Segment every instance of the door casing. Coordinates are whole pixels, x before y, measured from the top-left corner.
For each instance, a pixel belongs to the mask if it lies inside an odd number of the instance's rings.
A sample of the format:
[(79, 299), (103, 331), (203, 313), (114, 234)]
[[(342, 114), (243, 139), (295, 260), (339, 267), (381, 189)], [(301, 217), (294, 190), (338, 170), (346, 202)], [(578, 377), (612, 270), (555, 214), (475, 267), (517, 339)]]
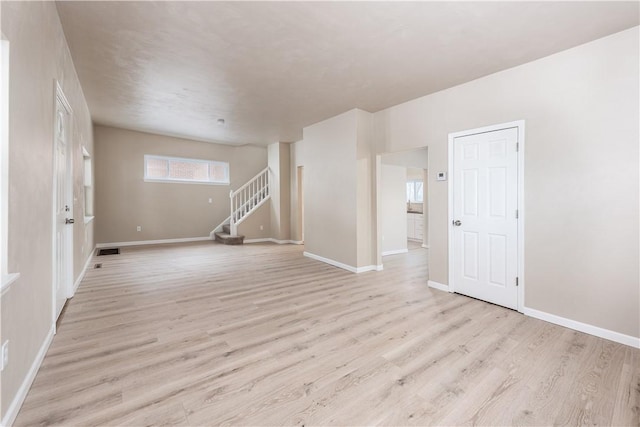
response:
[(453, 228), (453, 210), (454, 196), (453, 192), (454, 160), (454, 140), (460, 137), (512, 128), (518, 128), (518, 142), (519, 146), (517, 160), (518, 165), (517, 202), (518, 215), (517, 234), (517, 251), (518, 297), (517, 310), (523, 313), (525, 305), (525, 277), (524, 252), (525, 244), (524, 227), (525, 221), (524, 198), (524, 170), (525, 136), (525, 120), (516, 121), (499, 124), (452, 133), (448, 135), (448, 169), (449, 173), (448, 184), (448, 279), (449, 292), (455, 292), (454, 267)]

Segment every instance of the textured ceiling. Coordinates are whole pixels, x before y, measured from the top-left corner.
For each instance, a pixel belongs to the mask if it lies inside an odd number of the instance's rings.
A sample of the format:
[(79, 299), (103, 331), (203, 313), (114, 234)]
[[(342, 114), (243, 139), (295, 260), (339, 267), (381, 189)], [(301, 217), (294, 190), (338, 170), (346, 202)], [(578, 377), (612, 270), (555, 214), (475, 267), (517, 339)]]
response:
[[(638, 25), (639, 2), (402, 2), (89, 2), (57, 2), (57, 7), (93, 119), (96, 123), (155, 133), (230, 144), (264, 144), (301, 139), (303, 127), (356, 107), (372, 112), (505, 69)], [(220, 117), (227, 121), (223, 127), (215, 123)]]

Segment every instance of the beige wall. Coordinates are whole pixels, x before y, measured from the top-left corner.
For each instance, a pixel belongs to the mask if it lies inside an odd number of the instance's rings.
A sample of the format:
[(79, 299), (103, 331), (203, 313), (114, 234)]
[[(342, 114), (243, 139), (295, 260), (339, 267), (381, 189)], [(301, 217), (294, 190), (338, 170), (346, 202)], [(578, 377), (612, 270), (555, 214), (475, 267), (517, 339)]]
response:
[(380, 213), (381, 245), (382, 252), (399, 251), (407, 249), (407, 215), (406, 190), (407, 168), (402, 166), (388, 165), (383, 163), (381, 167)]
[(351, 266), (357, 266), (357, 202), (357, 177), (356, 158), (358, 121), (356, 109), (342, 114), (305, 128), (304, 132), (305, 204), (305, 251)]
[(637, 27), (542, 59), (378, 112), (375, 124), (381, 153), (429, 146), (429, 259), (431, 280), (448, 284), (447, 243), (447, 182), (435, 181), (436, 172), (447, 170), (448, 133), (522, 119), (526, 120), (525, 181), (525, 303), (527, 307), (636, 337), (640, 336), (639, 231), (639, 175), (638, 170), (639, 108), (639, 34)]
[[(265, 147), (243, 146), (239, 147), (201, 142), (101, 126), (95, 126), (96, 191), (95, 195), (96, 213), (96, 239), (98, 243), (107, 243), (182, 238), (205, 237), (230, 214), (229, 191), (238, 188), (267, 166), (267, 151)], [(230, 185), (215, 185), (144, 182), (144, 154), (151, 154), (230, 162)], [(268, 211), (262, 210), (252, 220), (269, 228), (270, 221)], [(261, 237), (262, 233), (245, 235), (247, 239)], [(142, 226), (142, 231), (136, 232), (137, 225)], [(252, 229), (247, 225), (244, 230), (248, 232)]]
[(291, 177), (290, 162), (290, 144), (280, 142), (271, 144), (267, 147), (268, 155), (268, 163), (270, 170), (271, 201), (270, 205), (271, 233), (271, 237), (277, 240), (290, 240), (290, 201), (291, 197), (290, 192)]
[(372, 145), (373, 115), (362, 110), (356, 109), (357, 131), (356, 137), (357, 151), (357, 205), (356, 209), (357, 233), (357, 267), (364, 267), (376, 265), (376, 250), (377, 230), (374, 226), (377, 216), (375, 187), (376, 177), (374, 150)]
[(1, 30), (10, 44), (10, 100), (9, 139), (10, 143), (8, 264), (9, 272), (20, 272), (20, 277), (1, 299), (1, 341), (9, 340), (10, 364), (1, 372), (1, 410), (3, 419), (48, 333), (52, 326), (52, 249), (53, 171), (54, 80), (58, 80), (73, 110), (71, 130), (71, 151), (74, 175), (73, 186), (74, 203), (73, 214), (76, 222), (73, 227), (74, 255), (74, 281), (79, 275), (94, 247), (93, 236), (93, 222), (85, 225), (83, 219), (84, 194), (82, 144), (93, 155), (93, 139), (90, 115), (76, 74), (57, 13), (54, 2), (1, 2)]
[(303, 167), (303, 181), (302, 185), (303, 197), (306, 190), (304, 183), (306, 179), (306, 175), (304, 175), (304, 141), (299, 141), (294, 143), (290, 144), (290, 232), (291, 240), (298, 242), (303, 241), (303, 234), (302, 229), (304, 225), (302, 219), (300, 218), (299, 201), (299, 189), (300, 183), (298, 180), (298, 167)]

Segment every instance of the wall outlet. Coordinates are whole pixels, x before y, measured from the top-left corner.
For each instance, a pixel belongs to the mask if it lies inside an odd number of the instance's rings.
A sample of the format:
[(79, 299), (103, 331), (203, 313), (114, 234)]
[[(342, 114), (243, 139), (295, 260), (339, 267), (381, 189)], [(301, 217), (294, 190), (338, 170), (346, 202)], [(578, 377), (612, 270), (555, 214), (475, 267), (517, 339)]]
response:
[(9, 349), (8, 344), (9, 346), (9, 342), (7, 339), (2, 345), (0, 353), (1, 353), (0, 362), (0, 370), (2, 370), (8, 365), (9, 359)]
[(208, 204), (209, 202), (211, 205), (212, 201), (212, 198), (209, 198), (208, 200)]
[(263, 230), (264, 229), (263, 225), (260, 225), (260, 230)]
[(142, 229), (142, 227), (141, 226), (137, 226), (137, 230), (139, 233)]

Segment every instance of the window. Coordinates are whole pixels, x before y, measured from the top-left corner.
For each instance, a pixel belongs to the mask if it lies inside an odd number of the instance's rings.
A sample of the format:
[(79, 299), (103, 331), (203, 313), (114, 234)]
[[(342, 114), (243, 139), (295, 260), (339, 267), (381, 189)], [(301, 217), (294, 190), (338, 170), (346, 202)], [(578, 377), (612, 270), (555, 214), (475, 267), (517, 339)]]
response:
[(414, 181), (408, 181), (406, 185), (407, 185), (407, 200), (412, 203), (419, 203), (423, 202), (423, 182), (416, 180)]
[(90, 222), (93, 218), (93, 183), (92, 164), (90, 155), (84, 146), (82, 148), (83, 153), (84, 171), (84, 219), (85, 223)]
[(229, 164), (225, 162), (160, 156), (152, 155), (144, 155), (144, 180), (150, 182), (196, 183), (213, 184), (229, 184)]
[(8, 171), (9, 165), (8, 159), (9, 149), (9, 76), (9, 43), (3, 36), (0, 40), (0, 296), (8, 291), (12, 283), (16, 281), (19, 277), (19, 273), (9, 273), (8, 266), (8, 230), (9, 226), (8, 209), (9, 188), (8, 181), (9, 175)]

